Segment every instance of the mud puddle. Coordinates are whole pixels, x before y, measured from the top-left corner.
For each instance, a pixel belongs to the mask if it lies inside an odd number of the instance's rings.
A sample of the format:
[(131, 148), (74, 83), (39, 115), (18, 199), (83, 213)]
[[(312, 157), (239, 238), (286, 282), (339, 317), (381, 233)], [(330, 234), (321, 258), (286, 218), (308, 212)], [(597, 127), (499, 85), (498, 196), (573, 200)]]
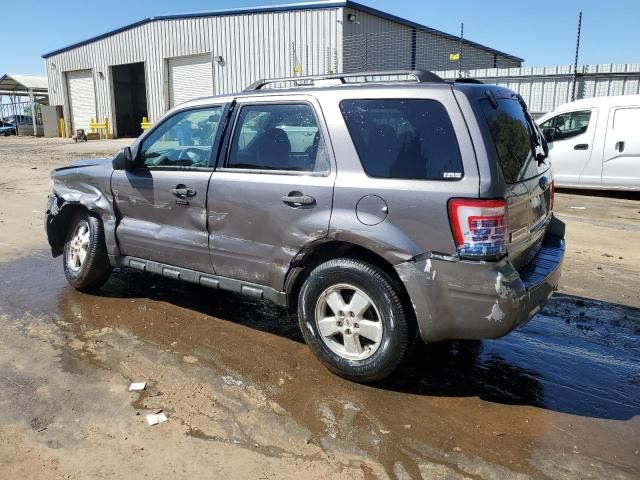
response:
[[(560, 468), (602, 475), (609, 470), (631, 478), (640, 471), (637, 449), (640, 444), (640, 310), (576, 297), (559, 295), (523, 329), (497, 341), (451, 343), (418, 348), (410, 363), (391, 380), (374, 386), (360, 386), (333, 376), (317, 363), (301, 340), (297, 324), (280, 309), (266, 303), (245, 301), (236, 296), (129, 270), (118, 271), (98, 295), (81, 294), (66, 286), (60, 260), (52, 260), (44, 254), (0, 265), (0, 315), (46, 322), (66, 321), (76, 333), (105, 328), (129, 332), (143, 342), (206, 367), (226, 384), (252, 384), (311, 434), (307, 442), (319, 444), (328, 453), (345, 447), (381, 462), (392, 477), (425, 475), (424, 460), (446, 467), (457, 474), (473, 474), (482, 462), (498, 466), (503, 478), (516, 472), (544, 479)], [(85, 358), (100, 365), (109, 359)], [(207, 438), (194, 427), (192, 435)], [(567, 455), (575, 462), (568, 467)]]

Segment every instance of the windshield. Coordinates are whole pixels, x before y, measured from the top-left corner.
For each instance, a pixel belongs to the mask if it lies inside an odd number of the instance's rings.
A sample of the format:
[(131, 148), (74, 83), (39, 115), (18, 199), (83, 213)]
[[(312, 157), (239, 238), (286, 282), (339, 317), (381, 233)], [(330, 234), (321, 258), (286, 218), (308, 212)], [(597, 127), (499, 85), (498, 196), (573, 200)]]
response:
[(546, 165), (543, 167), (539, 166), (533, 150), (532, 135), (524, 110), (516, 98), (501, 98), (496, 100), (497, 108), (487, 99), (480, 99), (481, 107), (489, 126), (503, 174), (507, 183), (515, 183), (535, 177), (541, 173), (540, 167), (546, 169)]

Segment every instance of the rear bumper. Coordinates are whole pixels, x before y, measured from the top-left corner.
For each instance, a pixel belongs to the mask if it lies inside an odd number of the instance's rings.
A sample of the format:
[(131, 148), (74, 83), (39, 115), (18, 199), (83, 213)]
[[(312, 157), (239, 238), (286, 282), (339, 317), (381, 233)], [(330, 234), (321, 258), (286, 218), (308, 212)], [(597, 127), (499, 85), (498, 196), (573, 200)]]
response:
[(433, 255), (396, 265), (396, 269), (410, 296), (416, 315), (421, 336), (427, 342), (456, 339), (484, 339), (501, 337), (525, 323), (538, 312), (556, 288), (560, 279), (565, 249), (565, 243), (563, 238), (564, 224), (555, 218), (555, 228), (549, 230), (538, 254), (528, 266), (518, 272), (507, 259), (496, 262), (486, 262), (468, 261)]

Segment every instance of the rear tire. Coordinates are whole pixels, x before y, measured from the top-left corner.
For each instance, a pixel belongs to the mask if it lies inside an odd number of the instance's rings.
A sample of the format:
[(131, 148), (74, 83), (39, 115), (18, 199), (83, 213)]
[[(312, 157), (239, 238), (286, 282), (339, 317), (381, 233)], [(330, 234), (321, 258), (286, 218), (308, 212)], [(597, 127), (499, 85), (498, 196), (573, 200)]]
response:
[(314, 269), (306, 279), (301, 289), (298, 301), (298, 315), (300, 327), (306, 342), (319, 360), (333, 373), (351, 380), (365, 383), (379, 381), (391, 375), (406, 358), (411, 350), (415, 338), (410, 327), (410, 320), (394, 280), (382, 270), (368, 263), (353, 259), (336, 259), (325, 262)]
[(112, 271), (112, 267), (109, 261), (104, 238), (104, 231), (102, 222), (98, 217), (87, 211), (79, 211), (71, 221), (64, 248), (63, 262), (65, 276), (68, 282), (78, 290), (86, 292), (98, 289), (107, 281)]

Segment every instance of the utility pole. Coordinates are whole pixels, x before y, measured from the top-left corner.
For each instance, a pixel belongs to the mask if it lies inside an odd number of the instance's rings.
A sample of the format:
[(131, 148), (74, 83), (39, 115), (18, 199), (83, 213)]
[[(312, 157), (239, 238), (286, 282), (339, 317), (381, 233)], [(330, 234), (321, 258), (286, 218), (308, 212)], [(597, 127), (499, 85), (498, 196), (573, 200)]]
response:
[(573, 79), (571, 97), (571, 101), (575, 101), (576, 91), (576, 86), (578, 73), (577, 70), (579, 55), (580, 42), (581, 32), (582, 12), (580, 11), (579, 13), (577, 34), (576, 49), (575, 54), (573, 74)]
[(464, 23), (462, 22), (461, 21), (460, 38), (458, 55), (459, 65), (459, 73), (458, 77), (462, 79), (462, 59), (463, 41)]

